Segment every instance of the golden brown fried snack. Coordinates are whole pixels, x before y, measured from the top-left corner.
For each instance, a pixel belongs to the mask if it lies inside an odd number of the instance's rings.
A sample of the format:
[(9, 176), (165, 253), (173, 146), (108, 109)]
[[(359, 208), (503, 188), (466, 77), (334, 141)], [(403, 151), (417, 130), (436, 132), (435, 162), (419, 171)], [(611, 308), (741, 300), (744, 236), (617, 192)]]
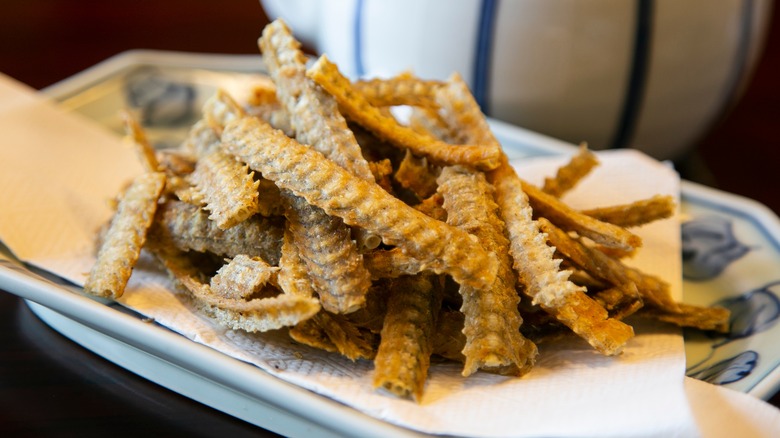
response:
[(289, 329), (288, 333), (291, 339), (301, 344), (332, 353), (337, 353), (338, 349), (330, 339), (327, 334), (314, 318), (310, 318), (301, 322)]
[(318, 293), (323, 308), (334, 313), (350, 313), (364, 305), (366, 294), (370, 285), (370, 275), (363, 265), (363, 256), (355, 252), (354, 242), (350, 239), (350, 230), (340, 219), (330, 220), (321, 220), (322, 209), (309, 204), (302, 198), (285, 193), (288, 207), (286, 213), (288, 228), (298, 249), (298, 254), (308, 268), (308, 275)]
[(234, 330), (238, 329), (249, 332), (263, 332), (293, 326), (314, 316), (320, 309), (318, 301), (312, 297), (308, 298), (289, 294), (280, 294), (276, 296), (246, 301), (239, 299), (225, 298), (214, 293), (207, 284), (200, 283), (192, 277), (188, 276), (175, 277), (190, 293), (196, 306), (203, 312), (214, 319), (221, 325)]
[[(308, 145), (356, 176), (369, 181), (375, 181), (369, 165), (362, 155), (359, 144), (340, 113), (334, 98), (318, 88), (305, 74), (306, 60), (298, 42), (283, 21), (277, 20), (265, 27), (258, 43), (262, 52), (264, 62), (276, 86), (276, 96), (289, 115), (296, 139), (302, 144)], [(364, 300), (370, 284), (368, 272), (363, 268), (359, 249), (369, 248), (377, 243), (375, 237), (363, 232), (354, 233), (357, 242), (352, 240), (350, 231), (341, 221), (328, 216), (318, 208), (308, 206), (301, 200), (285, 195), (288, 201), (287, 216), (295, 225), (292, 229), (294, 241), (309, 269), (314, 272), (312, 276), (324, 308), (337, 313), (346, 313), (356, 310)], [(323, 230), (331, 230), (335, 233), (324, 242), (317, 240)], [(327, 264), (338, 262), (338, 269), (323, 269)]]
[(441, 309), (437, 317), (437, 326), (434, 333), (433, 346), (433, 353), (444, 358), (463, 363), (465, 359), (463, 352), (464, 347), (466, 344), (466, 337), (463, 332), (465, 316), (460, 311)]
[(219, 269), (215, 276), (211, 278), (209, 286), (215, 294), (226, 298), (237, 299), (249, 299), (269, 283), (277, 283), (276, 277), (280, 268), (271, 266), (258, 257), (253, 258), (243, 255), (238, 255), (229, 261)]
[(188, 178), (197, 194), (195, 198), (202, 200), (205, 204), (204, 208), (210, 212), (209, 219), (213, 220), (220, 229), (227, 229), (243, 221), (258, 212), (259, 208), (258, 193), (259, 182), (255, 181), (253, 172), (249, 171), (248, 167), (220, 149), (216, 149), (198, 160), (195, 169)]
[(544, 192), (556, 197), (560, 197), (572, 188), (596, 166), (599, 164), (598, 158), (588, 149), (586, 143), (581, 143), (577, 154), (573, 155), (567, 164), (559, 168), (555, 176), (551, 178), (545, 178), (544, 184), (542, 188)]
[(278, 19), (265, 27), (258, 42), (267, 69), (276, 86), (276, 96), (287, 111), (298, 142), (310, 146), (355, 175), (366, 180), (373, 180), (373, 176), (356, 140), (341, 114), (333, 97), (319, 89), (306, 75), (306, 57), (300, 49), (300, 43), (295, 39), (285, 23)]
[(321, 311), (312, 318), (312, 322), (316, 324), (324, 333), (335, 348), (337, 352), (353, 361), (360, 359), (373, 359), (376, 353), (373, 340), (373, 335), (367, 332), (362, 331), (343, 315), (332, 314), (325, 311)]
[(467, 341), (463, 351), (466, 359), (462, 375), (467, 376), (482, 368), (508, 375), (521, 375), (532, 368), (537, 352), (536, 347), (519, 332), (522, 321), (518, 309), (520, 298), (515, 289), (516, 280), (508, 250), (510, 245), (504, 234), (504, 223), (499, 217), (498, 207), (493, 200), (492, 189), (481, 172), (464, 167), (448, 166), (443, 169), (438, 180), (439, 192), (444, 197), (444, 208), (448, 213), (447, 222), (475, 235), (487, 250), (497, 255), (499, 262), (499, 270), (494, 282), (489, 288), (479, 289), (461, 285), (460, 290), (463, 301), (461, 312), (465, 315), (464, 332)]
[(282, 216), (284, 213), (284, 206), (282, 200), (280, 191), (276, 185), (271, 181), (255, 175), (256, 182), (258, 183), (258, 202), (257, 213), (263, 216), (269, 217), (276, 216)]
[(497, 146), (481, 144), (451, 145), (426, 135), (421, 134), (399, 124), (395, 119), (384, 114), (366, 100), (360, 93), (355, 90), (349, 80), (341, 74), (336, 66), (323, 55), (314, 65), (307, 70), (307, 75), (335, 97), (342, 111), (350, 118), (383, 139), (400, 147), (408, 149), (416, 155), (426, 157), (432, 162), (445, 165), (461, 164), (482, 169), (491, 169), (497, 167), (500, 150)]
[(353, 84), (356, 90), (362, 94), (375, 107), (407, 105), (419, 107), (432, 108), (437, 108), (434, 96), (436, 89), (444, 84), (440, 81), (430, 80), (423, 80), (408, 72), (386, 79), (377, 78), (357, 81)]
[(194, 158), (186, 151), (156, 151), (151, 144), (141, 126), (129, 111), (124, 111), (120, 114), (124, 122), (126, 134), (132, 141), (142, 167), (148, 172), (163, 172), (166, 176), (166, 186), (164, 190), (165, 194), (174, 193), (181, 199), (196, 204), (201, 202), (198, 194), (193, 192), (191, 185), (186, 176), (194, 170)]
[(428, 164), (426, 159), (414, 157), (408, 149), (405, 155), (394, 175), (394, 179), (403, 187), (411, 191), (421, 199), (425, 199), (436, 193), (437, 185), (436, 179), (438, 175), (438, 169), (434, 170)]
[(424, 267), (418, 260), (411, 257), (399, 248), (393, 248), (391, 249), (380, 249), (364, 254), (364, 264), (371, 274), (373, 280), (384, 278), (396, 278), (403, 275), (413, 275), (422, 272)]
[(284, 293), (309, 297), (317, 295), (304, 262), (301, 258), (297, 247), (293, 242), (293, 238), (289, 228), (285, 225), (279, 265), (280, 270), (277, 277), (278, 284)]
[[(509, 251), (520, 283), (534, 302), (604, 354), (618, 354), (633, 335), (633, 329), (619, 321), (608, 319), (607, 312), (585, 294), (583, 290), (568, 280), (569, 272), (560, 270), (560, 261), (553, 258), (554, 249), (547, 246), (544, 237), (539, 231), (538, 225), (532, 218), (532, 210), (519, 178), (508, 162), (507, 155), (503, 155), (499, 168), (486, 173), (487, 180), (493, 185), (495, 201), (500, 210), (501, 218), (505, 223), (505, 230), (510, 241)], [(443, 110), (444, 118), (450, 126), (458, 126), (460, 135), (479, 140), (483, 143), (498, 144), (477, 104), (460, 76), (454, 73), (448, 80), (448, 86), (441, 89), (438, 101)]]
[(141, 126), (129, 111), (122, 111), (120, 115), (124, 123), (126, 135), (131, 139), (134, 145), (141, 164), (147, 172), (157, 172), (161, 170), (159, 162), (154, 149), (148, 140)]
[(420, 401), (427, 376), (433, 344), (433, 331), (436, 326), (435, 318), (441, 303), (441, 289), (436, 283), (438, 279), (431, 275), (401, 276), (391, 283), (391, 288), (378, 351), (374, 360), (374, 371), (373, 384), (375, 388), (382, 388), (399, 397)]
[[(308, 266), (307, 278), (311, 279), (323, 306), (327, 309), (339, 313), (346, 313), (356, 310), (364, 302), (366, 293), (370, 285), (370, 277), (368, 271), (362, 266), (362, 258), (350, 237), (349, 229), (337, 218), (328, 216), (318, 208), (310, 205), (290, 193), (282, 193), (280, 197), (289, 223), (293, 243), (297, 248), (298, 257)], [(223, 91), (218, 91), (214, 97), (208, 100), (203, 112), (212, 126), (221, 131), (227, 122), (243, 119), (245, 115), (232, 98)], [(303, 123), (319, 115), (307, 110), (300, 110), (306, 120), (298, 120)], [(304, 86), (299, 82), (306, 79), (299, 74), (296, 80), (286, 84), (287, 87)], [(309, 125), (297, 126), (299, 135), (309, 131)], [(319, 124), (317, 129), (327, 129), (332, 126)], [(276, 90), (283, 93), (288, 89), (281, 85)], [(337, 151), (338, 145), (327, 145)], [(274, 52), (269, 52), (268, 58), (273, 58)]]
[(213, 131), (220, 138), (223, 129), (226, 124), (231, 121), (248, 116), (243, 108), (223, 89), (217, 89), (214, 95), (205, 101), (202, 111), (204, 121)]
[(530, 204), (533, 208), (535, 215), (544, 217), (557, 226), (567, 231), (574, 231), (581, 235), (589, 238), (595, 242), (608, 247), (614, 247), (626, 251), (631, 251), (642, 246), (641, 238), (621, 227), (608, 223), (599, 221), (589, 216), (583, 214), (573, 209), (553, 196), (549, 195), (533, 185), (522, 181), (522, 190), (527, 194)]
[(623, 288), (631, 288), (634, 284), (646, 304), (659, 308), (677, 312), (678, 305), (672, 297), (668, 284), (657, 277), (645, 273), (625, 265), (618, 260), (610, 257), (602, 252), (589, 247), (582, 242), (573, 238), (544, 218), (538, 220), (551, 245), (568, 260), (594, 277), (615, 286)]
[(259, 257), (271, 265), (278, 265), (281, 248), (284, 222), (281, 217), (266, 218), (259, 216), (254, 216), (226, 230), (218, 228), (214, 222), (208, 219), (208, 214), (196, 206), (178, 201), (171, 200), (160, 205), (154, 226), (154, 231), (183, 251), (193, 250), (200, 252), (210, 252), (217, 255), (231, 258), (240, 255)]
[(165, 185), (165, 174), (155, 172), (142, 174), (136, 177), (121, 197), (117, 210), (105, 235), (95, 262), (84, 285), (84, 291), (97, 296), (117, 299), (122, 295), (139, 256), (155, 214), (158, 200)]
[[(460, 137), (457, 134), (458, 131), (452, 129), (437, 110), (419, 107), (412, 107), (410, 112), (408, 126), (414, 131), (451, 143), (457, 143)], [(442, 92), (439, 90), (437, 94)]]
[(644, 304), (642, 298), (637, 289), (635, 284), (631, 283), (626, 285), (615, 286), (597, 291), (591, 294), (594, 300), (607, 310), (611, 318), (622, 320), (628, 316), (635, 313), (642, 308)]
[(435, 192), (434, 194), (415, 205), (414, 208), (432, 218), (442, 221), (446, 221), (447, 217), (447, 213), (443, 206), (443, 199), (441, 195)]
[(484, 288), (493, 283), (497, 267), (496, 257), (485, 252), (474, 236), (426, 216), (393, 197), (376, 184), (357, 177), (326, 159), (320, 154), (288, 138), (281, 132), (258, 120), (247, 118), (228, 124), (223, 135), (227, 150), (282, 188), (289, 190), (332, 215), (340, 217), (349, 225), (363, 228), (381, 237), (384, 243), (402, 248), (404, 252), (417, 259), (426, 267), (438, 273), (447, 273), (460, 283)]
[(499, 206), (510, 237), (510, 251), (514, 260), (513, 265), (527, 294), (540, 306), (602, 353), (609, 355), (619, 354), (625, 345), (633, 336), (633, 328), (617, 320), (608, 318), (607, 311), (586, 295), (582, 289), (568, 280), (569, 272), (559, 270), (560, 261), (553, 258), (554, 249), (547, 246), (544, 234), (540, 233), (538, 223), (532, 219), (532, 210), (520, 179), (506, 159), (499, 168), (487, 175), (495, 188), (496, 201)]
[[(180, 146), (181, 151), (193, 157), (199, 157), (207, 154), (218, 147), (220, 141), (219, 136), (206, 119), (201, 119), (192, 126), (189, 131), (187, 137)], [(206, 109), (204, 104), (204, 110)]]
[(655, 319), (682, 327), (694, 328), (707, 331), (714, 331), (720, 333), (728, 333), (730, 329), (730, 310), (720, 307), (702, 307), (678, 302), (679, 310), (675, 311), (650, 307), (645, 307), (638, 312), (638, 315)]
[(676, 204), (672, 196), (668, 195), (657, 195), (650, 198), (633, 202), (629, 204), (590, 209), (581, 211), (581, 213), (603, 222), (607, 222), (622, 227), (637, 227), (654, 221), (669, 218), (676, 212)]

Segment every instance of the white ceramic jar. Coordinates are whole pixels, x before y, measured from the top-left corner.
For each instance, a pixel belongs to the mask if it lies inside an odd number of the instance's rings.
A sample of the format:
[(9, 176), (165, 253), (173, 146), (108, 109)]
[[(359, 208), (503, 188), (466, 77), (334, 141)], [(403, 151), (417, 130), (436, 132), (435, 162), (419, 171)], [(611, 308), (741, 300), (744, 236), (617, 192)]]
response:
[(773, 3), (768, 0), (330, 0), (260, 0), (270, 18), (282, 17), (301, 40), (332, 59), (351, 77), (389, 76), (409, 69), (423, 78), (444, 78), (457, 70), (470, 85), (486, 115), (574, 143), (586, 141), (592, 149), (634, 147), (660, 159), (680, 159), (735, 101), (760, 53)]

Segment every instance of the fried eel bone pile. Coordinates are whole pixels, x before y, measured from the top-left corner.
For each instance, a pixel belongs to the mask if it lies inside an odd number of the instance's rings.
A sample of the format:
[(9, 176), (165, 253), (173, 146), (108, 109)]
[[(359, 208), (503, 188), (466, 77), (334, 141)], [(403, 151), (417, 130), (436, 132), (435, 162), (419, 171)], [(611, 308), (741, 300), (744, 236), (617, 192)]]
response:
[[(630, 204), (577, 212), (560, 198), (599, 165), (597, 157), (584, 146), (540, 188), (523, 181), (513, 169), (463, 80), (456, 74), (445, 81), (423, 81), (408, 73), (389, 79), (351, 82), (324, 56), (310, 66), (286, 23), (278, 19), (265, 28), (258, 42), (271, 80), (257, 85), (241, 104), (221, 89), (204, 104), (203, 116), (177, 150), (154, 150), (131, 115), (125, 114), (127, 131), (146, 170), (119, 195), (114, 217), (101, 235), (97, 261), (86, 282), (84, 291), (103, 297), (120, 298), (142, 249), (154, 254), (193, 307), (228, 328), (253, 332), (284, 329), (294, 341), (356, 360), (374, 361), (374, 386), (400, 397), (420, 400), (432, 359), (462, 361), (464, 377), (481, 370), (520, 377), (532, 369), (538, 353), (537, 344), (570, 331), (607, 356), (619, 354), (635, 333), (625, 318), (634, 314), (704, 330), (726, 331), (729, 312), (675, 303), (664, 280), (627, 266), (622, 260), (637, 251), (643, 242), (630, 228), (673, 216), (676, 208), (672, 197), (658, 196)], [(411, 110), (408, 121), (401, 124), (391, 108), (400, 104)]]

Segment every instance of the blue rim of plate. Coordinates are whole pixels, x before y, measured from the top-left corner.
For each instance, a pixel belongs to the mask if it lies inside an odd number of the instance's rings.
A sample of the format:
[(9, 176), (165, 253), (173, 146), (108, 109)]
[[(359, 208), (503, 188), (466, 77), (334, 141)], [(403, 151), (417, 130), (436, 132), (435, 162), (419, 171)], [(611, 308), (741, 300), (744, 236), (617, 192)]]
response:
[[(685, 331), (687, 375), (766, 399), (780, 389), (780, 349), (774, 348), (780, 336), (780, 219), (765, 206), (746, 198), (712, 189), (692, 182), (683, 181), (681, 200), (683, 246), (684, 300), (701, 306), (722, 305), (732, 309), (731, 332), (724, 336), (708, 336)], [(84, 98), (100, 100), (100, 92), (94, 93), (103, 83), (119, 80), (126, 104), (135, 107), (152, 127), (186, 126), (200, 106), (198, 99), (199, 87), (213, 90), (218, 82), (237, 74), (262, 74), (263, 68), (259, 55), (188, 54), (177, 52), (137, 50), (121, 53), (41, 92), (69, 109), (79, 112)], [(495, 120), (490, 120), (494, 131), (511, 159), (536, 156), (572, 153), (576, 146)], [(204, 83), (193, 83), (187, 73), (193, 70), (216, 73)], [(145, 73), (134, 84), (131, 79), (141, 70)]]

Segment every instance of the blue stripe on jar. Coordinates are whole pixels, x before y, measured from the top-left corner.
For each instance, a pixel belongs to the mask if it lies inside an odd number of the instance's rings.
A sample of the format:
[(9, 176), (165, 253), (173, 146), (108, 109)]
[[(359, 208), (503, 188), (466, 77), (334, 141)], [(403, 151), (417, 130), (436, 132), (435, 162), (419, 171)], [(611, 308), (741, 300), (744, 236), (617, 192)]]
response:
[(355, 73), (358, 78), (363, 77), (365, 73), (365, 69), (363, 57), (363, 43), (362, 36), (363, 20), (364, 0), (356, 0), (353, 21), (353, 39), (354, 43), (353, 48), (353, 54), (355, 69)]
[(623, 108), (611, 143), (610, 148), (621, 148), (628, 147), (637, 125), (641, 105), (647, 83), (652, 36), (654, 6), (654, 0), (637, 0), (636, 20), (632, 61), (627, 88), (623, 103)]
[(490, 115), (490, 110), (489, 94), (490, 90), (490, 78), (494, 37), (496, 14), (498, 7), (498, 0), (482, 0), (480, 8), (480, 13), (474, 62), (473, 63), (473, 75), (472, 92), (477, 102), (485, 114)]

